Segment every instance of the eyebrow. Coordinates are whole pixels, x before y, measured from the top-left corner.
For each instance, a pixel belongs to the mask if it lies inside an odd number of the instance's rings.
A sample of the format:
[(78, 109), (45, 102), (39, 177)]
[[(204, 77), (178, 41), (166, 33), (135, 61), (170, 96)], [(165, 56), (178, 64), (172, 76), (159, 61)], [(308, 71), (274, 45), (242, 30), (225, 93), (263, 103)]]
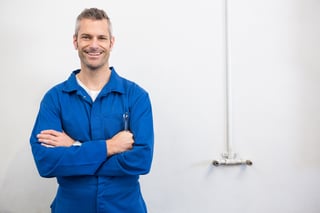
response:
[[(79, 36), (86, 36), (93, 37), (93, 35), (91, 34), (85, 33), (81, 33), (83, 34), (79, 34)], [(97, 35), (97, 37), (100, 37), (109, 38), (109, 35), (100, 34), (102, 35)]]

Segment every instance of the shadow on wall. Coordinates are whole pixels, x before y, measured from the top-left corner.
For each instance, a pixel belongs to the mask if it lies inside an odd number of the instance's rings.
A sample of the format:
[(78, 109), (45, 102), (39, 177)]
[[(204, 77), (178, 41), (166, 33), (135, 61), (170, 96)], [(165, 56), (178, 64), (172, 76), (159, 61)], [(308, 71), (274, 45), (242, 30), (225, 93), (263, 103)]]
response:
[(297, 166), (305, 168), (319, 168), (320, 157), (319, 152), (320, 146), (319, 142), (320, 134), (319, 128), (320, 124), (320, 113), (314, 113), (319, 112), (320, 106), (320, 98), (316, 95), (320, 89), (320, 74), (319, 70), (320, 64), (320, 44), (319, 40), (320, 34), (319, 22), (320, 18), (320, 2), (309, 4), (302, 1), (297, 1), (296, 9), (297, 14), (297, 18), (296, 22), (298, 31), (295, 36), (297, 40), (294, 55), (300, 70), (299, 77), (301, 82), (299, 86), (300, 91), (297, 95), (299, 99), (300, 119), (299, 126), (301, 133), (300, 141), (299, 145), (303, 145), (298, 150), (297, 156), (301, 156), (301, 159), (295, 159)]

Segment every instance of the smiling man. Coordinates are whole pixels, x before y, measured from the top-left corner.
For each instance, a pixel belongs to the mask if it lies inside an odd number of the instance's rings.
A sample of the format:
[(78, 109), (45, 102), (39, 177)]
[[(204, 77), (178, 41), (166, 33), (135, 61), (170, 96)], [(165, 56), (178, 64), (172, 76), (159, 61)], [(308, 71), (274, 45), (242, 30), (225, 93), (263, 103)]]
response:
[(112, 32), (110, 19), (104, 11), (96, 8), (90, 8), (83, 11), (77, 18), (73, 44), (78, 53), (81, 64), (81, 68), (72, 72), (67, 80), (55, 86), (46, 93), (41, 102), (39, 112), (30, 138), (30, 142), (35, 162), (41, 177), (56, 177), (59, 185), (56, 196), (51, 206), (51, 212), (56, 213), (97, 213), (146, 213), (147, 209), (140, 190), (139, 179), (140, 175), (146, 174), (150, 171), (153, 153), (154, 136), (151, 103), (148, 93), (134, 82), (125, 79), (117, 74), (114, 68), (109, 66), (109, 56), (115, 41)]
[(90, 70), (97, 70), (109, 65), (108, 64), (111, 49), (114, 43), (114, 38), (111, 32), (111, 24), (109, 19), (104, 19), (100, 20), (90, 19), (89, 17), (86, 19), (79, 19), (76, 25), (76, 29), (73, 41), (75, 47), (78, 51), (81, 62), (81, 67), (83, 68), (85, 67)]

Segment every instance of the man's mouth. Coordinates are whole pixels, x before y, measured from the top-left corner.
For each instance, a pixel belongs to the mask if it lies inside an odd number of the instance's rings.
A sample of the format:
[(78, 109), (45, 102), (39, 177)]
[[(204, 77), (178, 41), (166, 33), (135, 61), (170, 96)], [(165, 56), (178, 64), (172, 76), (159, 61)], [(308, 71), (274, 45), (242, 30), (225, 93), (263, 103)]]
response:
[(94, 57), (99, 56), (104, 52), (102, 51), (98, 51), (100, 52), (94, 51), (95, 52), (91, 51), (83, 51), (88, 55)]

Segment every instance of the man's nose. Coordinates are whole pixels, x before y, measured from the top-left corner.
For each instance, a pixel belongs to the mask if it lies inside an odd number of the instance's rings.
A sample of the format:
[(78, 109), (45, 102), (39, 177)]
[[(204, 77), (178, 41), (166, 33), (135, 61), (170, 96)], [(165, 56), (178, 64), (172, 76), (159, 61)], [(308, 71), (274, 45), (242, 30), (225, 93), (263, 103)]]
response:
[(93, 47), (98, 47), (99, 46), (98, 41), (98, 39), (97, 38), (93, 38), (91, 41), (90, 46)]

